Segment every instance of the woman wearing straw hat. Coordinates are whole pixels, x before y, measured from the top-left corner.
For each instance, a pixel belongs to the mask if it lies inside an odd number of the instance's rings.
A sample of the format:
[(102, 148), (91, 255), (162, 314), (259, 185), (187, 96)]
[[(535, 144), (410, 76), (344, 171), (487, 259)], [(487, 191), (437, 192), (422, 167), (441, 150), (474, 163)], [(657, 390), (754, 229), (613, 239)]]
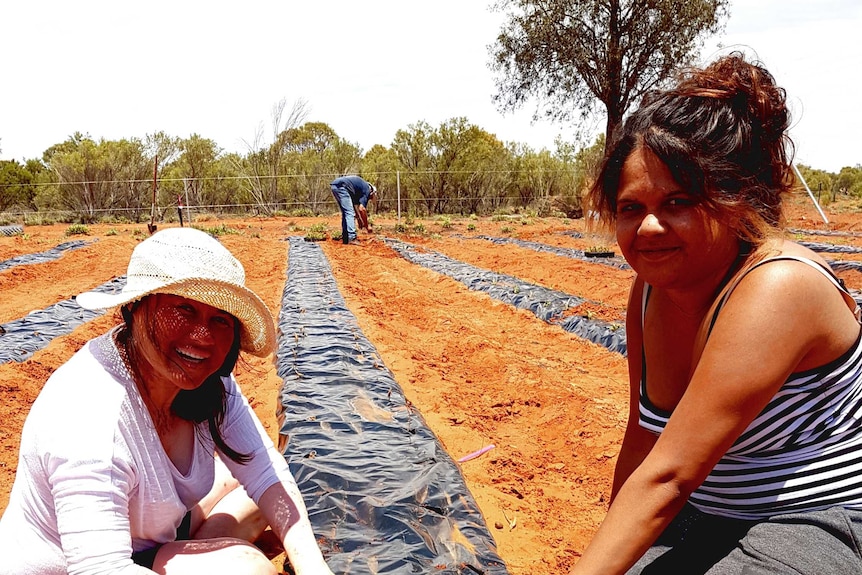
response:
[(215, 238), (192, 228), (177, 228), (160, 231), (135, 247), (128, 268), (126, 285), (118, 294), (87, 292), (76, 299), (86, 309), (120, 308), (123, 323), (89, 342), (49, 378), (24, 423), (18, 468), (8, 506), (0, 522), (0, 574), (132, 573), (193, 574), (274, 574), (277, 570), (262, 552), (251, 544), (269, 524), (281, 540), (296, 574), (331, 574), (316, 543), (302, 498), (282, 454), (276, 450), (231, 374), (241, 350), (263, 358), (273, 352), (276, 336), (272, 316), (261, 299), (246, 287), (243, 267)]

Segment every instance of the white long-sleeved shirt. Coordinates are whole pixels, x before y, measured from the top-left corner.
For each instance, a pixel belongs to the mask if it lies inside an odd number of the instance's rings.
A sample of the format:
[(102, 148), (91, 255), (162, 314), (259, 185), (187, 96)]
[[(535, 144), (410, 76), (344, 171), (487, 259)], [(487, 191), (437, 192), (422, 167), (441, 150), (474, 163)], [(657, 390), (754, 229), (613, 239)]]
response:
[[(153, 572), (132, 563), (131, 554), (175, 539), (176, 531), (187, 511), (209, 492), (214, 482), (214, 443), (205, 423), (198, 426), (193, 461), (187, 474), (180, 473), (169, 459), (136, 386), (121, 359), (109, 333), (91, 341), (50, 376), (31, 409), (22, 432), (19, 461), (8, 507), (0, 520), (0, 575), (132, 574)], [(277, 451), (232, 376), (223, 379), (227, 394), (227, 407), (221, 430), (226, 443), (239, 452), (254, 454), (248, 465), (236, 464), (225, 456), (221, 457), (255, 502), (269, 486), (281, 481), (304, 516), (306, 510), (284, 457)]]

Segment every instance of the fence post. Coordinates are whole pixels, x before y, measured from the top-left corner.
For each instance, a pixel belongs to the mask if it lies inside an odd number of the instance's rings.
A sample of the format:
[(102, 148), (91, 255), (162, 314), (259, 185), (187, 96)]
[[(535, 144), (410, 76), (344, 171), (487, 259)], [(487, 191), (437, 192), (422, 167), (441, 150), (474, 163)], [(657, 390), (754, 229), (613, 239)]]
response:
[(400, 170), (396, 171), (397, 189), (397, 222), (400, 223), (401, 215), (401, 201), (400, 178)]
[(184, 190), (187, 219), (190, 226), (192, 223), (192, 212), (188, 197), (189, 182), (189, 178), (183, 178), (183, 186)]
[(824, 222), (824, 223), (829, 224), (829, 222), (826, 216), (822, 210), (819, 204), (815, 198), (808, 185), (801, 173), (795, 164), (792, 164), (792, 167), (801, 182), (806, 190), (809, 196), (816, 208)]

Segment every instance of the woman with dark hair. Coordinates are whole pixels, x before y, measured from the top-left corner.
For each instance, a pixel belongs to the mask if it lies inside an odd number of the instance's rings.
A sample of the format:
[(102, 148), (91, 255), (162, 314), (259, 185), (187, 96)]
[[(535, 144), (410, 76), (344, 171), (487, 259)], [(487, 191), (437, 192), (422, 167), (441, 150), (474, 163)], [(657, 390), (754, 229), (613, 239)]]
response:
[(124, 322), (107, 333), (90, 341), (49, 378), (29, 413), (22, 432), (19, 462), (10, 500), (0, 523), (0, 574), (35, 575), (122, 573), (274, 575), (275, 565), (252, 543), (268, 525), (281, 540), (295, 573), (331, 575), (315, 539), (304, 504), (284, 457), (276, 450), (231, 373), (242, 351), (266, 358), (274, 349), (276, 338), (273, 318), (262, 300), (246, 287), (243, 266), (212, 236), (189, 227), (160, 231), (138, 245), (132, 253), (125, 286), (119, 293), (85, 292), (76, 301), (87, 310), (119, 307)]
[(615, 230), (620, 250), (637, 274), (631, 292), (626, 323), (630, 380), (630, 415), (616, 468), (609, 513), (572, 573), (846, 574), (862, 572), (862, 348), (858, 305), (820, 256), (781, 237), (781, 199), (793, 184), (786, 95), (766, 69), (735, 52), (702, 69), (687, 70), (670, 90), (650, 94), (626, 121), (620, 137), (613, 143), (587, 200), (601, 221)]

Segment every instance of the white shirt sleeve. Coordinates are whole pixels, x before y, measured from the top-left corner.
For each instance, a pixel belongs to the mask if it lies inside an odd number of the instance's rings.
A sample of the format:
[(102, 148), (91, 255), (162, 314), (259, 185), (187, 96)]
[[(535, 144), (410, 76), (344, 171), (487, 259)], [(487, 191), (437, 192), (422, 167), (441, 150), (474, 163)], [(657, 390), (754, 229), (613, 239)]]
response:
[[(29, 452), (31, 468), (42, 469), (45, 483), (41, 486), (51, 494), (56, 522), (56, 530), (69, 575), (85, 575), (153, 573), (131, 562), (132, 546), (129, 519), (129, 496), (137, 490), (139, 478), (117, 419), (122, 419), (124, 391), (119, 387), (90, 386), (90, 382), (101, 377), (96, 371), (80, 372), (77, 367), (94, 367), (89, 361), (71, 362), (57, 371), (44, 400), (33, 415), (37, 434), (33, 439), (35, 449)], [(82, 401), (81, 394), (88, 398)]]

